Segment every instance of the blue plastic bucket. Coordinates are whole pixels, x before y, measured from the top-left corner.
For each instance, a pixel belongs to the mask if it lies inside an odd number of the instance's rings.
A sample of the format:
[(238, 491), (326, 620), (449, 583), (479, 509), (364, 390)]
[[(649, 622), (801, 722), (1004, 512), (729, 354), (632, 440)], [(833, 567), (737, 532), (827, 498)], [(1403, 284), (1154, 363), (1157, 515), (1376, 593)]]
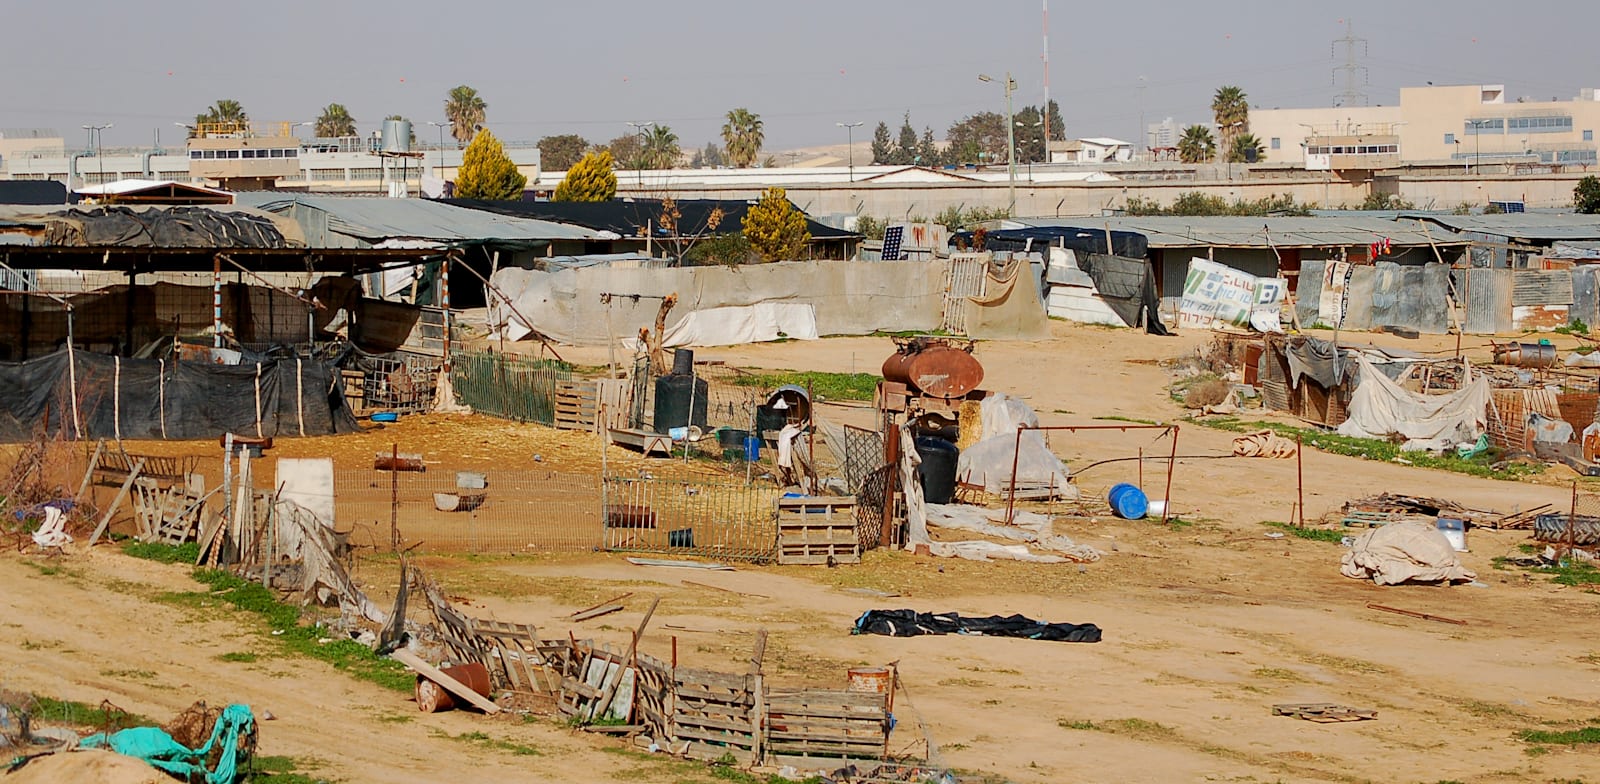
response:
[(758, 436), (751, 435), (746, 437), (744, 441), (745, 453), (746, 459), (751, 462), (756, 462), (760, 460), (761, 440)]
[(1142, 490), (1134, 485), (1126, 483), (1120, 483), (1113, 486), (1108, 493), (1108, 501), (1114, 513), (1119, 517), (1131, 520), (1143, 519), (1147, 516), (1149, 505), (1148, 498)]

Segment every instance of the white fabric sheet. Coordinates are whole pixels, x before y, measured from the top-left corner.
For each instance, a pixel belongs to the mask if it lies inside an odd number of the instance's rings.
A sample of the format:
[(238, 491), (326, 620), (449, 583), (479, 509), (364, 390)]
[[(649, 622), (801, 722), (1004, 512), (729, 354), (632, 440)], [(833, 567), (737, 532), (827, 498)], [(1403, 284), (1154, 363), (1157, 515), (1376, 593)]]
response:
[(1422, 395), (1408, 391), (1396, 384), (1364, 358), (1360, 358), (1360, 380), (1349, 407), (1349, 418), (1336, 429), (1339, 434), (1352, 437), (1384, 439), (1395, 433), (1408, 438), (1403, 449), (1441, 451), (1461, 443), (1474, 442), (1484, 431), (1487, 423), (1486, 414), (1491, 395), (1488, 377), (1482, 374), (1473, 375), (1469, 365), (1466, 371), (1469, 380), (1463, 389), (1444, 395)]

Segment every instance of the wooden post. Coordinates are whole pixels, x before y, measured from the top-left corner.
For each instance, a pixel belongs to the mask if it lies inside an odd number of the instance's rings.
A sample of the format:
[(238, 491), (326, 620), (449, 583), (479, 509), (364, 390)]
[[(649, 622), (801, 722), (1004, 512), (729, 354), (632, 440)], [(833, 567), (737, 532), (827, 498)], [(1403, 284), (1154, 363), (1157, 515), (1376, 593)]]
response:
[(887, 468), (884, 486), (884, 503), (879, 546), (888, 547), (892, 545), (892, 527), (895, 521), (894, 512), (895, 508), (894, 497), (898, 476), (900, 457), (900, 430), (898, 425), (892, 422), (887, 425), (885, 432), (885, 455)]
[(128, 494), (145, 464), (145, 458), (138, 458), (134, 464), (129, 474), (111, 503), (106, 509), (88, 543), (92, 547), (105, 532), (118, 506)]
[(1303, 528), (1304, 522), (1303, 464), (1303, 436), (1297, 432), (1297, 500), (1299, 511), (1297, 526)]
[(74, 504), (79, 503), (89, 488), (99, 456), (103, 453), (105, 446), (104, 438), (97, 441), (95, 450), (89, 460), (85, 473), (78, 489), (74, 496)]
[(763, 668), (764, 653), (768, 638), (768, 632), (764, 628), (757, 631), (753, 655), (750, 661), (750, 676), (747, 680), (752, 695), (751, 712), (751, 725), (753, 745), (752, 750), (755, 764), (760, 764), (763, 760), (765, 748), (764, 740), (765, 696)]
[(1179, 430), (1178, 426), (1174, 425), (1171, 428), (1172, 441), (1169, 459), (1164, 501), (1162, 515), (1162, 524), (1166, 525), (1172, 512), (1170, 503), (1172, 482), (1175, 466), (1177, 451), (1177, 445)]

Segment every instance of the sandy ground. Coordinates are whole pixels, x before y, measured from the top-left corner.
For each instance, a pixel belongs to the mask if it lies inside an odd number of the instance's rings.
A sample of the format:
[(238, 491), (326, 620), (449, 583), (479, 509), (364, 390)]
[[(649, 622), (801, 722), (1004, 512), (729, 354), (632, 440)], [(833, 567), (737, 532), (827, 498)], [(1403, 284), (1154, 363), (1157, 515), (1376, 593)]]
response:
[[(1531, 755), (1518, 730), (1564, 728), (1600, 715), (1600, 596), (1490, 564), (1527, 539), (1517, 532), (1473, 532), (1465, 562), (1481, 576), (1479, 586), (1380, 588), (1338, 576), (1338, 544), (1266, 537), (1265, 520), (1287, 520), (1295, 495), (1295, 461), (1189, 458), (1177, 464), (1172, 501), (1187, 525), (1074, 518), (1057, 529), (1108, 554), (1091, 565), (974, 564), (874, 551), (862, 566), (831, 569), (756, 567), (713, 573), (637, 567), (608, 555), (422, 559), (422, 565), (481, 616), (537, 623), (547, 634), (565, 633), (567, 613), (613, 595), (634, 590), (626, 611), (576, 625), (574, 633), (622, 643), (654, 594), (663, 599), (643, 648), (665, 658), (674, 642), (685, 664), (718, 668), (747, 657), (753, 629), (772, 631), (767, 663), (774, 683), (840, 687), (846, 667), (898, 661), (910, 696), (896, 705), (895, 748), (919, 746), (925, 727), (945, 764), (1018, 782), (1321, 781), (1333, 782), (1548, 781), (1594, 776), (1595, 752), (1557, 747)], [(497, 781), (697, 781), (705, 772), (614, 753), (620, 744), (573, 734), (556, 723), (489, 720), (460, 713), (420, 715), (405, 697), (351, 679), (318, 662), (266, 656), (253, 663), (220, 661), (226, 652), (273, 650), (252, 621), (219, 608), (198, 610), (153, 600), (163, 592), (195, 589), (182, 568), (136, 561), (103, 547), (53, 560), (9, 554), (0, 559), (0, 687), (93, 702), (103, 699), (162, 718), (198, 699), (247, 702), (278, 717), (262, 726), (262, 751), (302, 759), (321, 775), (344, 781), (425, 782), (460, 776)], [(981, 345), (987, 387), (1024, 395), (1049, 424), (1106, 424), (1107, 415), (1172, 422), (1184, 413), (1165, 395), (1166, 371), (1154, 363), (1196, 348), (1204, 336), (1169, 338), (1055, 324), (1049, 342)], [(1383, 490), (1436, 496), (1504, 511), (1568, 499), (1564, 484), (1509, 483), (1309, 452), (1304, 461), (1306, 506), (1313, 518), (1353, 497)], [(853, 618), (874, 606), (1005, 614), (1100, 624), (1106, 639), (1093, 645), (966, 637), (894, 638), (850, 636)], [(871, 371), (889, 350), (888, 340), (866, 338), (705, 350), (699, 356), (752, 367)], [(1072, 464), (1168, 447), (1145, 432), (1055, 435), (1051, 443)], [(1280, 702), (1333, 702), (1378, 710), (1377, 721), (1324, 725), (1269, 715)], [(1232, 435), (1185, 424), (1178, 448), (1182, 455), (1222, 455)], [(1087, 495), (1134, 477), (1134, 463), (1089, 468), (1079, 479)], [(527, 453), (440, 445), (436, 459), (455, 467)], [(1465, 620), (1456, 626), (1376, 612), (1369, 601)], [(459, 736), (477, 731), (541, 751), (526, 757)], [(358, 573), (377, 595), (392, 589), (393, 576), (380, 566)], [(1398, 341), (1421, 350), (1453, 350), (1452, 341)], [(310, 439), (282, 445), (283, 454), (316, 451)], [(859, 409), (824, 407), (824, 415), (849, 420)], [(861, 588), (900, 594), (892, 599), (862, 595)], [(353, 462), (373, 444), (351, 446)]]

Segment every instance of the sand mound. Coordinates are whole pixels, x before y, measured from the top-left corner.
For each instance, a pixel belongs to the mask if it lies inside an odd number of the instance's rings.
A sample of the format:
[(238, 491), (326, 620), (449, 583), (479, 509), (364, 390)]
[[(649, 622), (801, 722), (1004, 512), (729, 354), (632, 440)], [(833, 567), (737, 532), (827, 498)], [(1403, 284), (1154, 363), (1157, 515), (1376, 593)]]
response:
[(175, 780), (138, 759), (102, 750), (86, 750), (55, 754), (33, 760), (21, 769), (0, 779), (5, 784), (56, 784), (60, 782), (73, 782), (77, 784), (172, 784)]

